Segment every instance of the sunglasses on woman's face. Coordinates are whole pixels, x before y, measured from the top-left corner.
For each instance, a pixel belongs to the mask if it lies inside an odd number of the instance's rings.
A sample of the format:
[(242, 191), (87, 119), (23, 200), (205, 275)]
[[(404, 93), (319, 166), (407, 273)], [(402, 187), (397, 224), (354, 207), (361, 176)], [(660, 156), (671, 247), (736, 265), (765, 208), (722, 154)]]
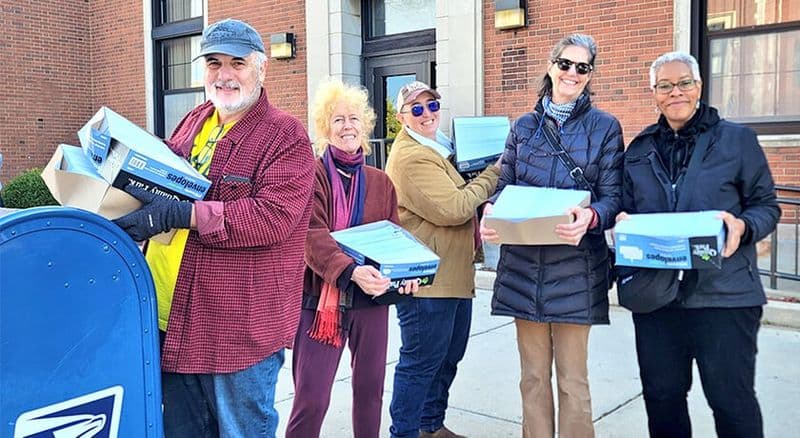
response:
[(581, 75), (585, 75), (593, 70), (593, 66), (587, 63), (580, 62), (576, 63), (568, 59), (562, 58), (558, 58), (552, 61), (552, 62), (557, 65), (560, 70), (565, 71), (569, 71), (571, 66), (575, 65), (577, 73)]
[(438, 112), (440, 109), (440, 102), (436, 100), (431, 100), (425, 104), (417, 103), (411, 106), (409, 111), (401, 111), (401, 113), (411, 113), (415, 117), (419, 117), (423, 115), (425, 106), (432, 113)]

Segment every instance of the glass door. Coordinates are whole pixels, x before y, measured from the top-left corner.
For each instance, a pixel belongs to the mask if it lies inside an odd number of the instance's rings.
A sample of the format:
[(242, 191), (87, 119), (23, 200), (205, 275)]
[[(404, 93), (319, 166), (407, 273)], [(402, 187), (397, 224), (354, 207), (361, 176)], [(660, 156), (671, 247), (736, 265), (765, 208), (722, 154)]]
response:
[(391, 144), (400, 128), (400, 125), (396, 118), (396, 101), (400, 88), (407, 83), (418, 80), (435, 87), (434, 68), (435, 57), (432, 51), (418, 52), (369, 58), (365, 60), (365, 84), (372, 99), (372, 104), (377, 116), (376, 124), (371, 141), (373, 152), (367, 159), (368, 163), (379, 168), (384, 168), (386, 161), (391, 150)]

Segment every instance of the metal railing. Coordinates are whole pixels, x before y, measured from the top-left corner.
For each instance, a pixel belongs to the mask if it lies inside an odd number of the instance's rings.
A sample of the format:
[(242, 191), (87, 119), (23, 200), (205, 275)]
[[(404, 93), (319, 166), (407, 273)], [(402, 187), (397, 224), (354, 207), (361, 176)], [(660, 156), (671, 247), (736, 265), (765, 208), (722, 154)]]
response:
[(372, 149), (372, 154), (366, 157), (366, 163), (380, 169), (384, 169), (390, 148), (394, 140), (393, 138), (378, 139), (374, 138), (368, 140)]
[[(759, 269), (759, 273), (769, 279), (769, 288), (788, 293), (796, 298), (800, 296), (800, 272), (799, 268), (800, 254), (800, 187), (783, 185), (776, 185), (778, 195), (777, 199), (782, 209), (782, 217), (776, 229), (770, 236), (769, 269)], [(779, 196), (784, 193), (789, 196)]]

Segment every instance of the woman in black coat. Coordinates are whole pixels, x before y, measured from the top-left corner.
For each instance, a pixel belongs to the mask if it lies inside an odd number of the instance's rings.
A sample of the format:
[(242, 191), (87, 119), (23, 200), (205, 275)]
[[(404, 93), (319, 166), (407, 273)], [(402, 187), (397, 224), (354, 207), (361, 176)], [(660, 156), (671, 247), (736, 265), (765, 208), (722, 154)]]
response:
[[(557, 225), (556, 232), (565, 244), (547, 246), (505, 245), (501, 247), (492, 305), (492, 314), (515, 317), (521, 364), (521, 390), (523, 402), (523, 437), (553, 437), (555, 428), (551, 373), (553, 358), (556, 362), (559, 406), (558, 431), (562, 437), (592, 437), (593, 433), (587, 364), (588, 335), (591, 324), (608, 324), (608, 251), (603, 231), (611, 226), (620, 208), (623, 143), (620, 124), (614, 117), (592, 106), (589, 89), (597, 50), (593, 38), (576, 33), (559, 41), (552, 50), (535, 110), (522, 116), (515, 122), (506, 144), (497, 192), (489, 201), (494, 202), (506, 185), (515, 185), (590, 190), (570, 176), (570, 170), (556, 156), (544, 133), (547, 123), (559, 134), (563, 148), (582, 171), (596, 196), (587, 208), (574, 207), (569, 211), (576, 219), (573, 223)], [(497, 242), (497, 232), (482, 225), (481, 234), (486, 241)], [(486, 204), (484, 214), (491, 212), (492, 204)]]
[[(720, 210), (727, 234), (721, 269), (685, 270), (663, 287), (677, 286), (677, 297), (663, 307), (648, 313), (634, 313), (637, 353), (651, 437), (690, 437), (691, 430), (686, 398), (692, 381), (692, 360), (696, 361), (707, 400), (714, 413), (717, 435), (727, 437), (758, 437), (763, 436), (761, 414), (754, 390), (754, 375), (758, 328), (765, 297), (758, 273), (755, 244), (775, 229), (780, 213), (768, 164), (754, 132), (750, 128), (720, 119), (716, 109), (700, 101), (702, 85), (697, 61), (689, 53), (671, 52), (657, 58), (650, 68), (650, 79), (656, 106), (661, 115), (657, 123), (646, 128), (633, 140), (625, 154), (623, 184), (623, 212), (632, 213)], [(617, 220), (625, 220), (626, 213), (621, 213)], [(664, 292), (641, 290), (632, 293)]]

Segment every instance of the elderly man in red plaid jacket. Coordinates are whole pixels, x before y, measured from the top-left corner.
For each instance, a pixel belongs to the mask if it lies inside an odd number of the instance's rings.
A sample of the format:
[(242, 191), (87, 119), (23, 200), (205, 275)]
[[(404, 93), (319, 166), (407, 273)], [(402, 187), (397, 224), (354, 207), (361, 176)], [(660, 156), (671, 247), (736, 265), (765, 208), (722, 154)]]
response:
[(273, 404), (278, 371), (284, 362), (283, 350), (291, 345), (299, 322), (303, 268), (303, 251), (310, 216), (314, 161), (307, 134), (299, 121), (271, 105), (262, 86), (265, 77), (266, 59), (262, 38), (252, 27), (238, 20), (223, 20), (204, 29), (200, 54), (205, 60), (204, 78), (207, 101), (186, 115), (167, 142), (175, 153), (187, 159), (213, 183), (204, 200), (191, 203), (170, 200), (133, 187), (125, 188), (144, 203), (141, 209), (115, 221), (138, 242), (169, 229), (179, 230), (168, 245), (149, 240), (145, 254), (156, 286), (162, 343), (162, 383), (165, 435), (180, 437), (273, 437), (279, 418)]

